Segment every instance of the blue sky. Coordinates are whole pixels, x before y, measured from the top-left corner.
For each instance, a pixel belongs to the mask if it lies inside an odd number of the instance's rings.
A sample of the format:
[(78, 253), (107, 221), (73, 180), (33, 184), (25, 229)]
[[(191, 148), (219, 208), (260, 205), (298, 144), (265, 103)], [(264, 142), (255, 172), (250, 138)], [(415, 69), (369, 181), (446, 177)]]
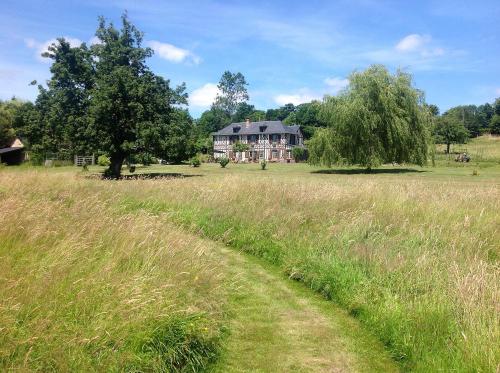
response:
[(56, 37), (65, 36), (73, 42), (91, 42), (99, 14), (116, 23), (126, 9), (132, 22), (145, 33), (145, 43), (156, 50), (149, 63), (153, 70), (176, 84), (186, 82), (190, 98), (190, 112), (196, 117), (209, 106), (216, 92), (216, 85), (224, 70), (243, 72), (249, 84), (250, 102), (258, 108), (267, 109), (291, 102), (296, 104), (336, 93), (343, 87), (350, 72), (362, 69), (374, 63), (386, 64), (392, 71), (401, 67), (414, 75), (416, 86), (425, 91), (427, 101), (438, 105), (442, 111), (459, 104), (482, 104), (500, 96), (500, 1), (385, 1), (365, 0), (321, 1), (135, 1), (127, 0), (51, 1), (2, 0), (0, 17), (0, 99), (7, 99), (13, 96), (34, 100), (37, 89), (27, 84), (35, 79), (43, 83), (49, 76), (49, 63), (38, 55)]

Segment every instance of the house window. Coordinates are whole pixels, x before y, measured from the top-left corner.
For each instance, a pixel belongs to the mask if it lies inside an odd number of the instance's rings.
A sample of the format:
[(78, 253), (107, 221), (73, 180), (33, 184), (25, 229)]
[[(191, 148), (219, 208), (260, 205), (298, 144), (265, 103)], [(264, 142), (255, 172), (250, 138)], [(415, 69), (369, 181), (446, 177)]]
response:
[(257, 135), (250, 135), (249, 134), (248, 139), (251, 144), (255, 144), (257, 141)]
[(260, 160), (264, 159), (265, 155), (264, 151), (259, 151), (259, 158)]
[(291, 145), (295, 145), (296, 143), (296, 136), (292, 134), (291, 133), (289, 140), (289, 144)]
[(265, 132), (267, 128), (267, 126), (260, 126), (259, 129), (260, 132)]
[(237, 136), (233, 135), (229, 137), (230, 143), (230, 144), (234, 144), (235, 143), (239, 140), (239, 136)]
[(274, 142), (280, 142), (281, 138), (281, 135), (279, 134), (272, 134), (271, 137), (271, 141)]
[(272, 150), (272, 159), (278, 159), (278, 150)]
[(240, 131), (241, 127), (237, 126), (236, 126), (234, 127), (233, 128), (233, 133), (238, 133)]

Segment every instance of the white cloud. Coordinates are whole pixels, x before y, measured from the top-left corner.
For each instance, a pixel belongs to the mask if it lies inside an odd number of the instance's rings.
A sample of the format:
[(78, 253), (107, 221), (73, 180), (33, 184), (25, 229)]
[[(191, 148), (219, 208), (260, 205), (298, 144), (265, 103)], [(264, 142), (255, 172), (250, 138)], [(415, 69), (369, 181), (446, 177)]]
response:
[(411, 34), (405, 37), (399, 41), (395, 47), (395, 49), (401, 52), (411, 52), (420, 50), (423, 46), (427, 44), (431, 41), (431, 37), (427, 35)]
[(101, 40), (96, 36), (93, 36), (89, 41), (88, 43), (89, 45), (93, 45), (102, 44)]
[(439, 46), (436, 46), (431, 36), (429, 35), (410, 34), (403, 38), (396, 44), (395, 49), (398, 52), (405, 54), (415, 53), (420, 55), (421, 57), (426, 58), (439, 57), (445, 55), (445, 49)]
[(495, 94), (500, 96), (500, 88), (496, 88), (495, 93)]
[(174, 46), (174, 45), (153, 40), (148, 42), (147, 41), (147, 45), (152, 48), (159, 57), (164, 59), (175, 63), (186, 62), (190, 62), (195, 64), (199, 64), (201, 62), (201, 58), (196, 55), (191, 51)]
[[(40, 56), (45, 52), (47, 52), (50, 45), (58, 43), (57, 39), (50, 39), (44, 42), (39, 42), (32, 38), (28, 38), (24, 40), (26, 46), (31, 49), (35, 49), (35, 56), (40, 62), (50, 63), (51, 61), (50, 59)], [(83, 43), (80, 39), (68, 37), (65, 36), (64, 39), (69, 43), (71, 47), (75, 47), (79, 46)]]
[(326, 78), (324, 82), (330, 87), (330, 91), (334, 94), (336, 94), (343, 89), (348, 86), (349, 82), (349, 80), (344, 78), (334, 77), (330, 77), (332, 78)]
[(279, 105), (284, 105), (290, 103), (297, 105), (304, 103), (310, 102), (314, 100), (321, 100), (323, 96), (313, 93), (309, 89), (303, 88), (296, 93), (290, 94), (281, 94), (274, 96), (274, 101)]
[(201, 87), (192, 91), (189, 97), (189, 105), (197, 107), (209, 107), (214, 101), (219, 91), (217, 84), (211, 83), (207, 83)]

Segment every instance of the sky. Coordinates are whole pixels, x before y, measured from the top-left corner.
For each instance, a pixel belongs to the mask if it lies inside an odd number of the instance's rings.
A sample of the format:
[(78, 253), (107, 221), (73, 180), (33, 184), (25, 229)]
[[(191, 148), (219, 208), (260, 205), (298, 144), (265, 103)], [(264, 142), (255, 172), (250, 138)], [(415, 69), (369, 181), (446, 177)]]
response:
[(334, 95), (347, 85), (349, 73), (367, 68), (372, 64), (384, 64), (393, 72), (400, 68), (412, 74), (415, 86), (425, 92), (427, 102), (438, 106), (442, 112), (455, 105), (491, 102), (500, 95), (500, 1), (454, 1), (448, 0), (394, 1), (375, 0), (307, 1), (286, 0), (266, 1), (138, 1), (124, 0), (50, 1), (2, 0), (0, 15), (0, 99), (17, 98), (35, 100), (37, 88), (28, 84), (32, 81), (45, 82), (50, 76), (50, 62), (39, 55), (58, 37), (65, 37), (74, 45), (93, 42), (99, 15), (119, 25), (122, 12), (127, 11), (130, 19), (144, 34), (144, 43), (156, 52), (148, 63), (154, 72), (170, 80), (173, 85), (186, 82), (190, 112), (195, 118), (209, 108), (217, 92), (217, 84), (224, 70), (243, 73), (249, 85), (250, 103), (261, 109), (274, 108), (290, 102), (296, 104), (322, 98), (325, 94)]

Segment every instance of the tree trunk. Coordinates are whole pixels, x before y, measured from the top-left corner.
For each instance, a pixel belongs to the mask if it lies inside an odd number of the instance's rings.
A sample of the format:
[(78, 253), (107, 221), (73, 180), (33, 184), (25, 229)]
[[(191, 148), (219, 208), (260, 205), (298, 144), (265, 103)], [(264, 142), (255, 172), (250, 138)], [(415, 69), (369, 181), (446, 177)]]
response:
[(450, 154), (450, 143), (447, 143), (447, 147), (446, 152), (448, 154)]
[(112, 154), (110, 158), (110, 162), (111, 162), (109, 167), (106, 171), (105, 174), (106, 176), (115, 179), (119, 179), (121, 176), (121, 170), (123, 162), (125, 158), (126, 157), (122, 154)]

